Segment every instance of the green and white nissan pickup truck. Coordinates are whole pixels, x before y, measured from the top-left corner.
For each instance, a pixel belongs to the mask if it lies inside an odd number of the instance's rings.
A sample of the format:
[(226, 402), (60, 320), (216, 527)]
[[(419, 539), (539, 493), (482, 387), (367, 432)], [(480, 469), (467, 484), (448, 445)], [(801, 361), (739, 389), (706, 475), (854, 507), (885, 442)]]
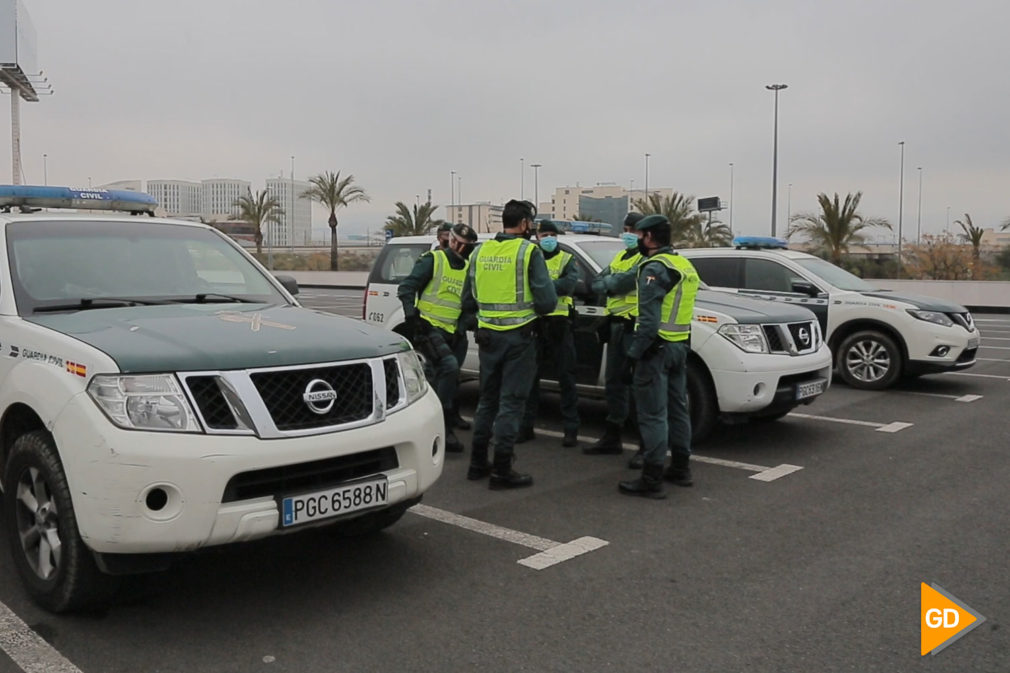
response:
[[(229, 238), (205, 224), (114, 214), (10, 213), (14, 206), (32, 205), (21, 187), (0, 189), (0, 263), (0, 463), (5, 531), (22, 584), (39, 604), (58, 613), (106, 601), (117, 574), (163, 569), (176, 553), (255, 539), (324, 524), (357, 533), (381, 529), (395, 522), (440, 477), (444, 456), (444, 429), (441, 408), (414, 352), (400, 335), (353, 320), (300, 307), (293, 279), (278, 280)], [(91, 201), (112, 200), (117, 195), (92, 189)]]

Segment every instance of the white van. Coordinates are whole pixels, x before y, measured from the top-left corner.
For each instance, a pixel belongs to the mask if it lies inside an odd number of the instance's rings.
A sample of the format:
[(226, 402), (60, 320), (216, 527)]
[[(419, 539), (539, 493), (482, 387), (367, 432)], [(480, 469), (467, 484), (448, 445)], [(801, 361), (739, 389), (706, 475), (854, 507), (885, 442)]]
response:
[[(779, 419), (798, 405), (810, 403), (826, 390), (831, 378), (831, 358), (815, 316), (806, 308), (741, 297), (734, 294), (702, 290), (697, 298), (692, 329), (688, 376), (688, 386), (694, 441), (701, 441), (713, 430), (716, 421), (769, 420)], [(604, 297), (589, 292), (589, 283), (624, 247), (619, 239), (585, 234), (564, 234), (559, 237), (559, 248), (575, 255), (581, 277), (574, 301), (578, 317), (574, 329), (578, 365), (576, 375), (580, 395), (602, 397), (603, 393), (607, 345), (600, 344), (596, 334), (606, 318)], [(396, 295), (398, 283), (409, 274), (417, 257), (434, 246), (435, 236), (393, 238), (385, 246), (373, 266), (364, 297), (363, 318), (369, 323), (397, 330), (403, 322), (403, 309)], [(477, 347), (472, 342), (463, 369), (465, 374), (476, 376), (478, 365)]]
[(703, 281), (710, 286), (754, 297), (807, 307), (816, 314), (834, 356), (839, 376), (852, 387), (864, 389), (882, 389), (892, 386), (901, 376), (912, 377), (924, 374), (965, 369), (975, 364), (980, 335), (967, 308), (943, 300), (876, 289), (869, 283), (825, 260), (806, 253), (787, 249), (785, 240), (766, 237), (740, 237), (734, 240), (736, 248), (685, 249), (680, 252), (691, 260)]

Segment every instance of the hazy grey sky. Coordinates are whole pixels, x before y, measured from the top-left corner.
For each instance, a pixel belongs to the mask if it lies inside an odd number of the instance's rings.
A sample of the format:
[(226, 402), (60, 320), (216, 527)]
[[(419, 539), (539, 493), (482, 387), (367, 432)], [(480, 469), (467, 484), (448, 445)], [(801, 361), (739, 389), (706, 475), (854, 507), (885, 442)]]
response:
[[(340, 220), (350, 230), (380, 227), (398, 199), (411, 204), (430, 187), (435, 204), (449, 202), (450, 170), (460, 174), (463, 201), (500, 201), (520, 194), (520, 157), (526, 158), (526, 197), (534, 195), (533, 162), (541, 163), (538, 191), (543, 202), (556, 186), (613, 182), (642, 188), (648, 151), (650, 186), (730, 200), (730, 162), (733, 167), (733, 228), (746, 233), (767, 233), (770, 226), (773, 96), (765, 84), (788, 83), (779, 96), (779, 231), (784, 230), (787, 213), (815, 210), (817, 192), (863, 191), (862, 214), (898, 222), (900, 141), (904, 139), (904, 237), (915, 236), (922, 166), (922, 230), (934, 233), (969, 211), (977, 225), (993, 228), (1010, 215), (1010, 145), (1007, 29), (1010, 7), (1006, 0), (851, 0), (840, 2), (802, 0), (610, 1), (595, 0), (515, 1), (178, 0), (172, 2), (24, 0), (37, 31), (38, 58), (56, 92), (22, 108), (24, 170), (29, 183), (42, 183), (42, 154), (48, 154), (48, 183), (83, 185), (123, 179), (241, 178), (262, 189), (265, 177), (289, 172), (294, 154), (296, 179), (329, 169), (351, 172), (372, 197), (372, 203), (348, 208)], [(10, 166), (9, 106), (0, 105), (4, 133), (0, 152)]]

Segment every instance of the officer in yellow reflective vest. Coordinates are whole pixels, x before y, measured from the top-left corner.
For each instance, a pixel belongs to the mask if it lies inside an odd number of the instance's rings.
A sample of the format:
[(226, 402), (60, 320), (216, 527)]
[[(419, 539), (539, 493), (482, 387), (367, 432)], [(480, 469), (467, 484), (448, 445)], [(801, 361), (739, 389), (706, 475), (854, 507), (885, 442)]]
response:
[[(591, 455), (623, 453), (622, 429), (629, 415), (630, 384), (624, 380), (627, 366), (627, 351), (631, 344), (637, 311), (637, 279), (638, 267), (644, 259), (638, 249), (638, 237), (635, 226), (644, 216), (633, 211), (626, 216), (621, 239), (625, 246), (625, 250), (617, 254), (608, 267), (595, 278), (591, 286), (594, 292), (607, 295), (606, 304), (609, 326), (606, 332), (607, 356), (605, 375), (605, 397), (607, 405), (604, 434), (597, 442), (583, 449), (583, 453)], [(641, 468), (641, 464), (636, 464), (635, 469)]]
[[(644, 451), (644, 464), (639, 478), (618, 483), (621, 493), (659, 499), (664, 497), (663, 478), (682, 486), (693, 485), (689, 464), (690, 456), (691, 428), (686, 396), (686, 373), (692, 315), (700, 281), (699, 276), (689, 261), (673, 252), (671, 245), (671, 225), (663, 215), (649, 215), (637, 223), (640, 253), (647, 258), (638, 269), (638, 312), (635, 332), (627, 355), (633, 367), (633, 390)], [(663, 470), (667, 449), (672, 453), (671, 465), (664, 475)]]
[(426, 372), (442, 404), (446, 430), (446, 452), (463, 452), (463, 446), (454, 433), (454, 405), (458, 386), (459, 370), (466, 351), (466, 334), (458, 325), (461, 314), (461, 294), (466, 274), (467, 262), (464, 256), (467, 246), (477, 237), (470, 226), (458, 224), (451, 227), (448, 245), (425, 253), (418, 258), (411, 272), (398, 286), (397, 295), (403, 306), (407, 336), (418, 351), (428, 360)]
[(574, 317), (574, 305), (573, 294), (579, 279), (578, 267), (571, 253), (561, 250), (558, 246), (559, 227), (548, 219), (540, 222), (538, 230), (539, 244), (559, 299), (554, 311), (537, 320), (537, 371), (526, 405), (516, 444), (535, 439), (534, 424), (539, 401), (540, 379), (554, 370), (560, 388), (563, 431), (562, 447), (577, 447), (579, 426), (578, 401), (575, 372), (576, 364), (576, 355), (572, 325)]
[[(463, 311), (476, 313), (480, 369), (480, 396), (474, 420), (473, 442), (468, 479), (475, 480), (490, 476), (490, 489), (530, 486), (533, 477), (513, 470), (514, 445), (525, 404), (536, 370), (536, 355), (532, 325), (538, 315), (545, 315), (556, 309), (557, 295), (540, 249), (529, 241), (534, 225), (535, 207), (527, 201), (509, 200), (502, 212), (503, 232), (478, 246), (470, 256), (469, 267), (463, 291)], [(488, 463), (488, 449), (493, 435), (494, 463)]]

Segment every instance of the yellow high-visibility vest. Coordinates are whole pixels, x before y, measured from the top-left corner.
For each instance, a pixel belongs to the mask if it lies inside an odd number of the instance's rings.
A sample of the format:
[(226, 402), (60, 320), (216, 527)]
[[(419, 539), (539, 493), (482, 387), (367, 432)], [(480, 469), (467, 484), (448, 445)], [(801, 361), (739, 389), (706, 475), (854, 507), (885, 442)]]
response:
[(647, 262), (657, 261), (679, 274), (679, 279), (675, 286), (668, 291), (661, 306), (660, 323), (658, 334), (663, 340), (675, 342), (689, 339), (694, 306), (701, 279), (690, 261), (679, 255), (668, 253), (660, 253), (647, 258), (639, 268), (639, 275)]
[(417, 299), (416, 305), (421, 318), (433, 325), (450, 333), (455, 333), (458, 319), (462, 311), (461, 304), (461, 294), (467, 268), (465, 263), (462, 269), (454, 269), (449, 262), (446, 252), (440, 249), (430, 252), (433, 259), (433, 272), (432, 277)]
[[(568, 261), (572, 259), (572, 254), (565, 251), (561, 251), (549, 259), (545, 260), (548, 271), (552, 280), (557, 280), (561, 275)], [(570, 309), (574, 302), (572, 296), (563, 296), (559, 295), (557, 304), (554, 311), (546, 315), (549, 316), (565, 316), (569, 315)]]
[(471, 254), (469, 268), (471, 283), (478, 308), (477, 316), (478, 327), (502, 331), (516, 329), (533, 321), (536, 317), (528, 276), (528, 269), (534, 247), (529, 241), (522, 238), (514, 238), (499, 241), (495, 239), (484, 242)]

